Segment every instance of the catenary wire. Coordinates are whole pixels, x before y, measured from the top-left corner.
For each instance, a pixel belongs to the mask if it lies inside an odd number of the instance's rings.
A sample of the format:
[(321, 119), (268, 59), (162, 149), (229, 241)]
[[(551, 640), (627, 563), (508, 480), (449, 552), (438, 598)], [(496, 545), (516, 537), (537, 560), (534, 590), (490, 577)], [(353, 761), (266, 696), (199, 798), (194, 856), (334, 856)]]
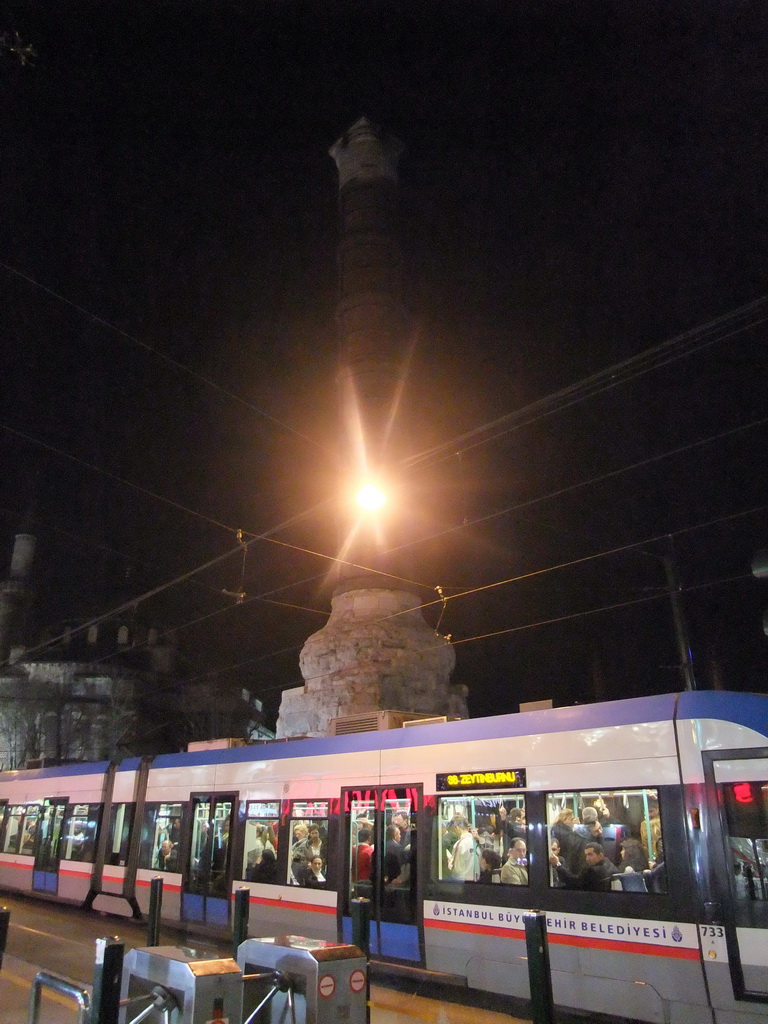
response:
[[(590, 390), (609, 376), (610, 380), (604, 387), (600, 387), (599, 390), (603, 390), (607, 387), (613, 387), (624, 382), (624, 380), (617, 379), (619, 375), (619, 371), (623, 371), (628, 367), (632, 368), (632, 372), (631, 376), (624, 379), (629, 379), (650, 368), (652, 369), (655, 365), (664, 365), (664, 362), (655, 364), (652, 363), (650, 367), (640, 368), (643, 360), (647, 361), (662, 352), (668, 352), (676, 347), (681, 349), (685, 342), (690, 339), (697, 340), (707, 330), (733, 320), (759, 308), (768, 300), (764, 297), (751, 304), (715, 320), (710, 323), (662, 344), (635, 357), (622, 363), (601, 372), (586, 380), (561, 391), (552, 396), (548, 399), (544, 399), (527, 407), (519, 412), (510, 414), (482, 427), (477, 428), (466, 435), (463, 435), (458, 441), (453, 441), (444, 446), (440, 446), (443, 450), (452, 449), (459, 443), (472, 437), (483, 431), (508, 421), (512, 418), (522, 416), (527, 412), (530, 413), (537, 407), (548, 404), (553, 404), (562, 399), (563, 396), (572, 395), (567, 404), (571, 404), (575, 401), (580, 401), (594, 393), (598, 393), (598, 390)], [(22, 432), (9, 427), (2, 427), (5, 429), (20, 436), (33, 443), (41, 445), (62, 456), (81, 463), (91, 469), (98, 472), (102, 472), (121, 483), (136, 489), (147, 495), (167, 503), (180, 510), (204, 519), (213, 525), (218, 526), (232, 532), (237, 532), (232, 528), (227, 526), (226, 524), (220, 523), (204, 515), (154, 493), (147, 489), (118, 477), (99, 467), (94, 466), (57, 449), (52, 445), (40, 441), (27, 435)], [(0, 263), (0, 266), (4, 266), (8, 270), (27, 280), (34, 285), (47, 291), (55, 297), (79, 310), (81, 312), (107, 327), (114, 330), (127, 339), (134, 342), (141, 347), (159, 356), (167, 361), (176, 368), (184, 372), (198, 377), (201, 381), (214, 387), (223, 393), (227, 394), (226, 390), (212, 382), (195, 373), (144, 343), (139, 341), (108, 322), (98, 317), (74, 303), (68, 300), (42, 285), (5, 264)], [(463, 528), (463, 525), (473, 525), (501, 515), (507, 514), (517, 508), (521, 508), (531, 504), (537, 503), (550, 497), (554, 497), (573, 489), (591, 484), (637, 467), (657, 460), (664, 457), (668, 454), (675, 454), (697, 446), (697, 445), (706, 442), (696, 442), (692, 445), (684, 446), (673, 453), (666, 453), (635, 464), (634, 466), (623, 469), (616, 470), (602, 476), (589, 481), (585, 481), (549, 495), (527, 502), (515, 507), (497, 512), (485, 517), (481, 517), (472, 523), (464, 524), (460, 527), (456, 527), (438, 534), (432, 535), (428, 538), (422, 538), (410, 544), (419, 543), (454, 531), (452, 530)], [(146, 599), (148, 595), (141, 595), (126, 603), (125, 607), (118, 610), (113, 610), (97, 620), (102, 622), (104, 618), (108, 618), (117, 614), (122, 610), (132, 607), (136, 604)], [(712, 344), (722, 339), (720, 336), (713, 339), (707, 339), (706, 342), (700, 341), (687, 351), (678, 355), (673, 355), (668, 357), (665, 362), (669, 361), (673, 358), (679, 358), (684, 354), (690, 354), (691, 351), (695, 351), (704, 344)], [(278, 544), (296, 549), (295, 545), (288, 545), (268, 537), (263, 534), (252, 535), (252, 540), (269, 539)], [(321, 553), (305, 549), (297, 548), (305, 553), (314, 555), (314, 556), (327, 558), (334, 561), (339, 561), (332, 556), (328, 556)], [(192, 575), (229, 556), (231, 552), (215, 560), (214, 563), (208, 563), (204, 566), (192, 571)], [(741, 327), (741, 331), (759, 322), (763, 322), (764, 318), (758, 321), (754, 319)], [(409, 464), (415, 464), (420, 457), (415, 455), (409, 460), (405, 460)], [(301, 514), (300, 519), (312, 514), (315, 510), (314, 509)], [(275, 528), (277, 530), (284, 528), (296, 519)], [(424, 586), (424, 584), (415, 583), (415, 581), (404, 581), (418, 586)], [(434, 453), (437, 449), (433, 449), (428, 452), (423, 454), (427, 456)], [(579, 397), (576, 397), (579, 388), (585, 393)], [(170, 582), (167, 586), (171, 586), (175, 582), (181, 581), (185, 577), (180, 577), (179, 580)], [(229, 396), (239, 401), (243, 401), (234, 394)], [(79, 628), (84, 629), (95, 622), (91, 622)], [(730, 431), (718, 436), (719, 438), (735, 431)], [(255, 407), (247, 406), (257, 412), (262, 413)], [(545, 414), (551, 413), (555, 409), (548, 409)], [(158, 590), (150, 592), (149, 596), (153, 596)], [(498, 434), (488, 440), (493, 440), (500, 435)], [(745, 429), (745, 427), (735, 428), (736, 430)], [(460, 595), (451, 595), (451, 597), (462, 596)], [(278, 425), (285, 426), (277, 421)], [(404, 548), (412, 545), (403, 545)], [(561, 405), (561, 409), (567, 406)], [(384, 575), (391, 576), (391, 574), (381, 574)], [(304, 438), (307, 441), (312, 439)], [(235, 550), (242, 550), (242, 547)], [(390, 549), (393, 551), (399, 549)], [(248, 405), (248, 403), (242, 403)]]
[[(670, 537), (676, 537), (765, 511), (768, 505), (752, 508), (695, 524), (603, 552), (596, 552), (578, 559), (537, 570), (480, 587), (468, 589), (453, 595), (441, 595), (437, 600), (385, 616), (374, 621), (379, 622), (439, 604), (444, 607), (447, 601), (476, 594), (482, 591), (517, 582), (612, 555), (643, 547)], [(287, 647), (230, 665), (208, 671), (192, 677), (187, 681), (192, 682), (229, 672), (303, 647), (303, 643)], [(652, 597), (639, 600), (648, 600), (668, 596), (669, 591), (665, 590)], [(451, 644), (456, 645), (477, 638), (457, 639), (451, 638)], [(683, 591), (700, 589), (703, 585), (682, 586)], [(746, 575), (731, 578), (737, 581), (748, 577)], [(719, 581), (713, 581), (706, 586), (715, 586)], [(641, 602), (631, 600), (628, 604)], [(610, 610), (611, 606), (606, 606), (605, 610)], [(728, 578), (720, 582), (729, 582)]]
[[(629, 382), (639, 376), (766, 322), (768, 315), (756, 317), (768, 303), (768, 295), (754, 301), (616, 364), (610, 366), (524, 407), (506, 414), (450, 440), (406, 458), (402, 464), (408, 468), (436, 459), (440, 456), (451, 457), (459, 451), (464, 452), (497, 439), (512, 431), (554, 414), (605, 391)], [(706, 333), (725, 326), (740, 318), (747, 318), (744, 323), (727, 332), (709, 338)], [(482, 440), (473, 441), (481, 435), (500, 427), (506, 428)]]
[(768, 416), (699, 440), (616, 469), (536, 497), (453, 526), (433, 534), (413, 540), (388, 550), (389, 554), (454, 533), (471, 526), (475, 526), (512, 513), (605, 481), (623, 474), (684, 453), (750, 429), (762, 426), (768, 423)]
[[(572, 613), (518, 626), (503, 629), (456, 640), (452, 640), (452, 645), (456, 646), (462, 644), (528, 630), (594, 615), (604, 612), (617, 610), (661, 599), (669, 596), (668, 590), (662, 589), (659, 593), (595, 608)], [(719, 579), (681, 587), (679, 592), (686, 593), (742, 581), (750, 578), (750, 574), (740, 574), (735, 576), (725, 577)]]

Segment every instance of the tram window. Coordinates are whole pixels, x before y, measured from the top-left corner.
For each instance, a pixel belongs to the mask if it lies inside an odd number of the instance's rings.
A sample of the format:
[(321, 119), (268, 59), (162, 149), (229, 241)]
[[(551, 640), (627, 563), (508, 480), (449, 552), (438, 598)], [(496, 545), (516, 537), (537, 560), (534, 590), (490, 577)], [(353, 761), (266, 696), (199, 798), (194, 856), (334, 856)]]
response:
[(96, 835), (101, 814), (101, 805), (97, 804), (70, 805), (66, 824), (64, 830), (62, 859), (92, 863), (95, 857), (96, 841)]
[(277, 855), (279, 820), (279, 802), (265, 802), (247, 801), (245, 808), (245, 836), (241, 878), (248, 881), (272, 883), (277, 882)]
[(23, 805), (14, 805), (9, 808), (7, 814), (3, 848), (3, 852), (14, 853), (19, 853), (23, 820), (26, 809)]
[(34, 851), (34, 844), (40, 808), (36, 803), (31, 805), (14, 805), (9, 808), (2, 852), (32, 855)]
[(179, 846), (183, 813), (181, 803), (152, 803), (145, 806), (141, 837), (138, 866), (154, 870), (179, 871)]
[(316, 801), (293, 801), (291, 808), (290, 835), (290, 849), (286, 881), (290, 884), (311, 887), (325, 887), (328, 868), (328, 823), (329, 801)]
[(376, 802), (368, 795), (350, 799), (349, 864), (350, 868), (349, 887), (350, 898), (359, 897), (372, 898), (372, 878), (374, 867), (374, 856), (376, 809)]
[[(666, 892), (666, 879), (658, 791), (654, 789), (624, 789), (612, 791), (602, 790), (569, 791), (550, 793), (547, 797), (550, 856), (550, 884), (554, 887), (579, 888), (595, 891), (612, 889), (647, 892)], [(598, 850), (591, 849), (589, 844), (597, 844)]]
[(768, 902), (768, 782), (758, 781), (720, 784), (719, 789), (726, 816), (728, 832), (727, 842), (730, 852), (736, 900), (751, 902)]
[(108, 844), (106, 854), (106, 863), (113, 866), (124, 866), (127, 861), (130, 837), (135, 810), (135, 804), (127, 804), (121, 803), (112, 805), (110, 816)]
[(478, 793), (441, 797), (438, 802), (438, 811), (435, 821), (435, 837), (432, 875), (434, 880), (468, 881), (516, 885), (528, 885), (527, 854), (527, 832), (525, 799), (523, 793), (507, 794)]

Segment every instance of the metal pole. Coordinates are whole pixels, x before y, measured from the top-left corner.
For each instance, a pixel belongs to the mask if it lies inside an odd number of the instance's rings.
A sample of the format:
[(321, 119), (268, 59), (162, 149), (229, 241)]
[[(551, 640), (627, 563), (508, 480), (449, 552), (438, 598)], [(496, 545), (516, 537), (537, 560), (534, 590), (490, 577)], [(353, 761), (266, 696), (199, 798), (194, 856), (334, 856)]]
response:
[(148, 918), (148, 927), (147, 946), (158, 946), (160, 943), (160, 924), (162, 907), (163, 887), (163, 880), (162, 876), (156, 876), (151, 879), (150, 886), (150, 898)]
[(370, 924), (371, 910), (370, 899), (360, 897), (350, 900), (350, 908), (352, 927), (352, 943), (360, 948), (368, 959), (370, 955)]
[(9, 928), (10, 912), (7, 907), (3, 906), (0, 910), (0, 969), (2, 969), (3, 956), (5, 952)]
[(528, 968), (531, 998), (532, 1024), (555, 1024), (554, 1009), (551, 981), (551, 973), (546, 928), (546, 916), (544, 912), (536, 911), (523, 914), (528, 958)]
[(364, 954), (366, 958), (366, 1024), (370, 1024), (371, 1001), (370, 994), (370, 971), (369, 967), (370, 955), (370, 935), (371, 901), (363, 896), (350, 900), (350, 911), (352, 926), (352, 941)]
[(248, 886), (238, 888), (235, 893), (234, 900), (232, 940), (233, 950), (233, 958), (237, 960), (238, 947), (248, 939), (248, 929), (250, 902), (250, 890)]
[(96, 955), (90, 1024), (118, 1024), (121, 982), (123, 966), (124, 946), (117, 937), (96, 939)]
[(680, 663), (680, 670), (685, 690), (692, 691), (697, 689), (686, 619), (682, 602), (681, 589), (673, 543), (671, 534), (668, 538), (669, 554), (661, 556), (664, 568), (671, 608), (676, 641)]

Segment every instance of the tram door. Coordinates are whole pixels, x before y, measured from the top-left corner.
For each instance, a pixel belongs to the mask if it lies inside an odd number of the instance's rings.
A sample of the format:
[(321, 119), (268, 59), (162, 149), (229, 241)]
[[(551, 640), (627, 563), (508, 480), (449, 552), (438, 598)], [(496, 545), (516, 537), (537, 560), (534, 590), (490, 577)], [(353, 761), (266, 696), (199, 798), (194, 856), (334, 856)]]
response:
[(34, 858), (32, 887), (34, 891), (56, 893), (58, 888), (59, 849), (67, 803), (67, 798), (45, 800), (37, 820), (34, 847)]
[(224, 926), (228, 925), (231, 884), (231, 837), (236, 794), (192, 795), (191, 834), (182, 885), (182, 920)]
[(420, 823), (422, 800), (422, 786), (346, 790), (342, 795), (345, 812), (345, 826), (347, 876), (341, 908), (342, 916), (342, 936), (351, 942), (352, 932), (350, 900), (363, 896), (371, 901), (370, 951), (372, 956), (417, 965), (423, 960), (422, 906), (417, 848), (417, 830)]
[(719, 751), (713, 758), (714, 779), (717, 786), (728, 872), (727, 883), (731, 890), (722, 894), (733, 909), (729, 939), (729, 955), (739, 963), (743, 980), (743, 995), (768, 1002), (768, 757), (723, 757)]

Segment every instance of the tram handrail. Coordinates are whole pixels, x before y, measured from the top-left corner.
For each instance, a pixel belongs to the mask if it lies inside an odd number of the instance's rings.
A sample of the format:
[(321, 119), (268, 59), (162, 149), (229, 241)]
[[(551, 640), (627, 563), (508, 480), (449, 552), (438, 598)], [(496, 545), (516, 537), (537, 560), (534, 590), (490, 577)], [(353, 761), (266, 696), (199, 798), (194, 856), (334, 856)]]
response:
[(40, 1012), (42, 989), (49, 988), (61, 995), (74, 999), (78, 1005), (78, 1024), (89, 1024), (90, 1016), (90, 997), (87, 990), (54, 975), (39, 971), (32, 983), (30, 995), (28, 1024), (38, 1024)]

